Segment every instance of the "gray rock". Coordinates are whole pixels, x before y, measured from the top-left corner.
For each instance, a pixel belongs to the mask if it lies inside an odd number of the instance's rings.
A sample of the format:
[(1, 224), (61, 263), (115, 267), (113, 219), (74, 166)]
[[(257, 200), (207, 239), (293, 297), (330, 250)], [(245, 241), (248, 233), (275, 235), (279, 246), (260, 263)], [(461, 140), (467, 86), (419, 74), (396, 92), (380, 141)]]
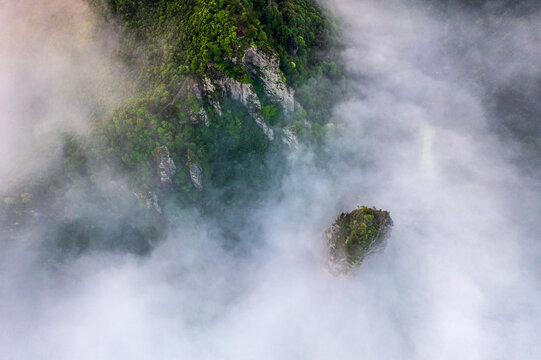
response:
[(208, 115), (203, 106), (202, 108), (202, 105), (199, 111), (200, 112), (195, 113), (190, 111), (188, 114), (189, 120), (191, 123), (196, 124), (202, 123), (207, 127), (209, 127), (209, 122)]
[(190, 89), (197, 99), (202, 102), (203, 100), (203, 86), (196, 80), (194, 80), (191, 85)]
[(261, 105), (258, 97), (252, 84), (248, 83), (246, 84), (231, 78), (226, 78), (221, 81), (221, 86), (225, 89), (228, 96), (234, 100), (241, 102), (251, 112), (257, 112), (261, 110)]
[(269, 141), (273, 141), (274, 139), (274, 132), (266, 123), (263, 117), (258, 113), (255, 113), (251, 115), (258, 126), (259, 126)]
[(156, 156), (157, 160), (158, 174), (160, 178), (161, 185), (166, 188), (172, 186), (173, 182), (173, 177), (176, 173), (176, 167), (174, 162), (170, 155), (168, 148), (165, 146), (156, 148)]
[(153, 209), (160, 214), (162, 214), (162, 210), (160, 206), (159, 205), (158, 198), (155, 192), (151, 191), (147, 191), (149, 192), (133, 192), (134, 196), (140, 201), (144, 204), (147, 209)]
[(245, 84), (231, 78), (226, 78), (222, 85), (225, 89), (229, 97), (242, 103), (247, 109), (251, 116), (264, 133), (270, 142), (274, 140), (274, 132), (266, 123), (261, 114), (261, 104), (253, 86), (251, 83)]
[(294, 90), (288, 87), (283, 80), (283, 75), (280, 69), (280, 65), (279, 58), (274, 53), (264, 53), (255, 46), (247, 49), (243, 57), (243, 61), (247, 69), (251, 75), (259, 79), (263, 84), (263, 90), (270, 101), (277, 105), (281, 106), (284, 112), (293, 112), (295, 108)]
[(212, 81), (206, 76), (203, 81), (203, 85), (209, 101), (219, 114), (221, 115), (221, 107), (217, 98), (217, 87), (221, 90), (224, 95), (243, 104), (246, 108), (251, 116), (270, 141), (274, 141), (274, 132), (266, 123), (261, 114), (261, 104), (253, 86), (250, 82), (246, 84), (231, 78), (223, 76)]
[(295, 133), (290, 129), (285, 128), (282, 132), (281, 137), (282, 142), (288, 146), (290, 150), (295, 150), (299, 148), (299, 144), (298, 139)]
[(219, 116), (222, 116), (222, 111), (220, 101), (220, 94), (218, 94), (216, 87), (213, 82), (208, 76), (203, 76), (202, 81), (203, 91), (206, 99), (215, 110)]
[(199, 164), (194, 161), (189, 157), (188, 158), (188, 166), (191, 180), (196, 189), (200, 191), (203, 190), (203, 182), (202, 175), (203, 173), (202, 168)]

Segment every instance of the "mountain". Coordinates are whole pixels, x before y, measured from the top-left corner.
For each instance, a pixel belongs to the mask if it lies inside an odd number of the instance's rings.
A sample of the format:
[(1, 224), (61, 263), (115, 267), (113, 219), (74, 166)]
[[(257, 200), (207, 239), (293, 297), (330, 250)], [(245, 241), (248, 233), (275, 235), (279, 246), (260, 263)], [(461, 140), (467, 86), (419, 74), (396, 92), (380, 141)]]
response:
[(338, 27), (313, 0), (269, 1), (265, 0), (177, 1), (93, 0), (88, 3), (99, 25), (93, 36), (106, 37), (101, 27), (111, 28), (121, 38), (114, 46), (113, 57), (124, 66), (133, 90), (112, 108), (100, 113), (98, 99), (88, 130), (81, 134), (64, 133), (62, 157), (56, 166), (27, 181), (18, 182), (4, 193), (0, 217), (11, 234), (29, 222), (45, 223), (62, 252), (77, 254), (91, 248), (126, 249), (140, 253), (147, 252), (160, 237), (169, 222), (174, 222), (176, 208), (187, 208), (215, 219), (230, 228), (240, 218), (239, 211), (249, 211), (251, 205), (261, 202), (286, 168), (286, 157), (300, 146), (318, 146), (332, 128), (332, 104), (341, 96), (345, 75), (334, 52), (340, 47)]

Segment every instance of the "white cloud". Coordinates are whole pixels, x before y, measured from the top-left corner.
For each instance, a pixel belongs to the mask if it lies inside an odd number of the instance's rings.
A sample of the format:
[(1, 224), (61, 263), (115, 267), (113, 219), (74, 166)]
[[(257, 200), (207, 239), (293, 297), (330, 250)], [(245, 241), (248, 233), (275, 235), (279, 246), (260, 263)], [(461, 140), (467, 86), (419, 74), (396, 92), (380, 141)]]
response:
[[(283, 182), (282, 197), (258, 209), (247, 222), (259, 229), (256, 236), (243, 239), (245, 251), (224, 250), (219, 239), (206, 233), (205, 226), (183, 223), (148, 259), (90, 254), (53, 272), (38, 272), (30, 255), (35, 253), (23, 243), (0, 254), (0, 347), (4, 359), (143, 359), (166, 358), (211, 359), (536, 359), (540, 353), (541, 295), (539, 289), (539, 193), (534, 180), (524, 177), (507, 161), (504, 145), (487, 129), (490, 118), (482, 101), (483, 91), (463, 76), (476, 61), (455, 62), (448, 41), (448, 27), (420, 8), (387, 2), (330, 0), (326, 3), (347, 26), (345, 60), (352, 72), (368, 76), (357, 97), (336, 107), (336, 115), (347, 129), (343, 137), (331, 146), (341, 153), (328, 168), (313, 167), (310, 154), (297, 160), (295, 171)], [(367, 260), (354, 278), (334, 278), (324, 269), (324, 246), (320, 234), (339, 212), (363, 204), (390, 210), (395, 223), (386, 251)], [(516, 33), (505, 41), (481, 49), (480, 63), (508, 65), (516, 60), (502, 57), (492, 50), (499, 46), (521, 49), (528, 38)], [(459, 16), (449, 21), (460, 21), (474, 33), (483, 29)], [(518, 61), (513, 65), (522, 72), (530, 71), (532, 63)], [(526, 53), (539, 61), (540, 54)]]

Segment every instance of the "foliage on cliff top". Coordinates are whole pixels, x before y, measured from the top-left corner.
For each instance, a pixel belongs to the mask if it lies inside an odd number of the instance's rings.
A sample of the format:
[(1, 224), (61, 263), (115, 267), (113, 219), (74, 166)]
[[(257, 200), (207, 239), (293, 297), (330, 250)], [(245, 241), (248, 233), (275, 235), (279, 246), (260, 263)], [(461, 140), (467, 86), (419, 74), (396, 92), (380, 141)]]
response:
[(334, 224), (340, 226), (341, 230), (337, 238), (339, 242), (349, 247), (360, 247), (367, 251), (373, 244), (376, 244), (383, 239), (392, 225), (392, 221), (388, 211), (380, 210), (364, 206), (349, 213), (341, 213), (336, 220)]
[[(205, 74), (210, 67), (224, 72), (229, 76), (239, 80), (247, 74), (239, 61), (248, 46), (255, 45), (267, 51), (275, 51), (280, 55), (282, 71), (291, 84), (307, 78), (321, 71), (320, 62), (323, 50), (331, 44), (337, 43), (337, 26), (326, 18), (315, 0), (170, 0), (106, 0), (115, 17), (132, 31), (135, 36), (130, 40), (132, 48), (144, 45), (134, 58), (145, 59), (144, 69), (153, 68), (151, 78), (159, 77), (163, 81), (170, 79), (175, 72)], [(158, 72), (167, 72), (163, 78)]]
[(349, 273), (356, 266), (360, 264), (365, 257), (373, 251), (379, 249), (390, 232), (393, 222), (388, 211), (363, 206), (348, 213), (341, 213), (327, 231), (327, 235), (329, 255), (328, 261), (332, 272), (336, 274), (345, 273)]

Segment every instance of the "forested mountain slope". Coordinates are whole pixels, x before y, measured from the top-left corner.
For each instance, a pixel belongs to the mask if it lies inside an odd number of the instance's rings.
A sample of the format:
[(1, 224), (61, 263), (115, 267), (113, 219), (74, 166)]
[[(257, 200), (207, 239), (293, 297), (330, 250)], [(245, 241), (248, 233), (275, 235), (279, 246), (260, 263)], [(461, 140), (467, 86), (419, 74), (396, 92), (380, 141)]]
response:
[[(287, 157), (303, 146), (314, 148), (319, 161), (325, 161), (325, 140), (341, 129), (331, 111), (339, 100), (347, 99), (346, 74), (339, 56), (342, 46), (338, 27), (314, 0), (225, 0), (218, 1), (114, 0), (85, 0), (100, 25), (112, 29), (118, 40), (114, 46), (114, 56), (125, 68), (131, 86), (122, 100), (104, 113), (100, 107), (108, 99), (97, 99), (88, 128), (82, 134), (66, 131), (63, 137), (61, 159), (45, 170), (21, 181), (16, 177), (1, 190), (0, 217), (5, 232), (10, 237), (28, 224), (45, 229), (43, 237), (55, 240), (63, 252), (76, 254), (90, 248), (115, 248), (146, 253), (167, 227), (188, 212), (195, 218), (201, 215), (218, 223), (218, 228), (232, 238), (251, 208), (278, 194), (273, 190), (288, 166)], [(445, 72), (445, 62), (468, 70), (461, 76), (482, 89), (486, 108), (496, 120), (490, 124), (502, 137), (514, 139), (522, 151), (515, 157), (533, 174), (539, 174), (540, 145), (539, 104), (533, 101), (540, 92), (539, 78), (514, 76), (501, 83), (491, 82), (493, 69), (477, 62), (475, 49), (484, 47), (485, 37), (474, 37), (453, 16), (463, 16), (465, 8), (479, 27), (503, 43), (512, 29), (500, 25), (502, 17), (528, 20), (524, 14), (535, 13), (540, 3), (533, 1), (500, 3), (487, 1), (470, 2), (422, 1), (439, 21), (449, 24), (440, 47), (452, 50), (441, 56), (438, 71)], [(94, 37), (105, 38), (108, 32), (95, 31)], [(82, 93), (77, 101), (88, 101)], [(351, 154), (340, 154), (346, 162)]]
[[(96, 111), (86, 135), (65, 133), (62, 163), (29, 182), (15, 182), (3, 196), (1, 218), (11, 233), (27, 222), (46, 223), (63, 252), (78, 253), (88, 248), (126, 248), (138, 252), (146, 252), (180, 208), (190, 208), (229, 224), (239, 217), (236, 211), (249, 211), (250, 204), (258, 203), (285, 169), (285, 158), (302, 144), (316, 146), (327, 132), (332, 132), (331, 104), (339, 97), (344, 75), (334, 52), (339, 47), (337, 27), (313, 0), (264, 1), (260, 0), (181, 1), (89, 0), (90, 9), (106, 24), (122, 35), (114, 53), (125, 66), (135, 87), (120, 105), (105, 114)], [(61, 198), (77, 207), (76, 212), (54, 204)], [(64, 199), (75, 192), (77, 199)]]

